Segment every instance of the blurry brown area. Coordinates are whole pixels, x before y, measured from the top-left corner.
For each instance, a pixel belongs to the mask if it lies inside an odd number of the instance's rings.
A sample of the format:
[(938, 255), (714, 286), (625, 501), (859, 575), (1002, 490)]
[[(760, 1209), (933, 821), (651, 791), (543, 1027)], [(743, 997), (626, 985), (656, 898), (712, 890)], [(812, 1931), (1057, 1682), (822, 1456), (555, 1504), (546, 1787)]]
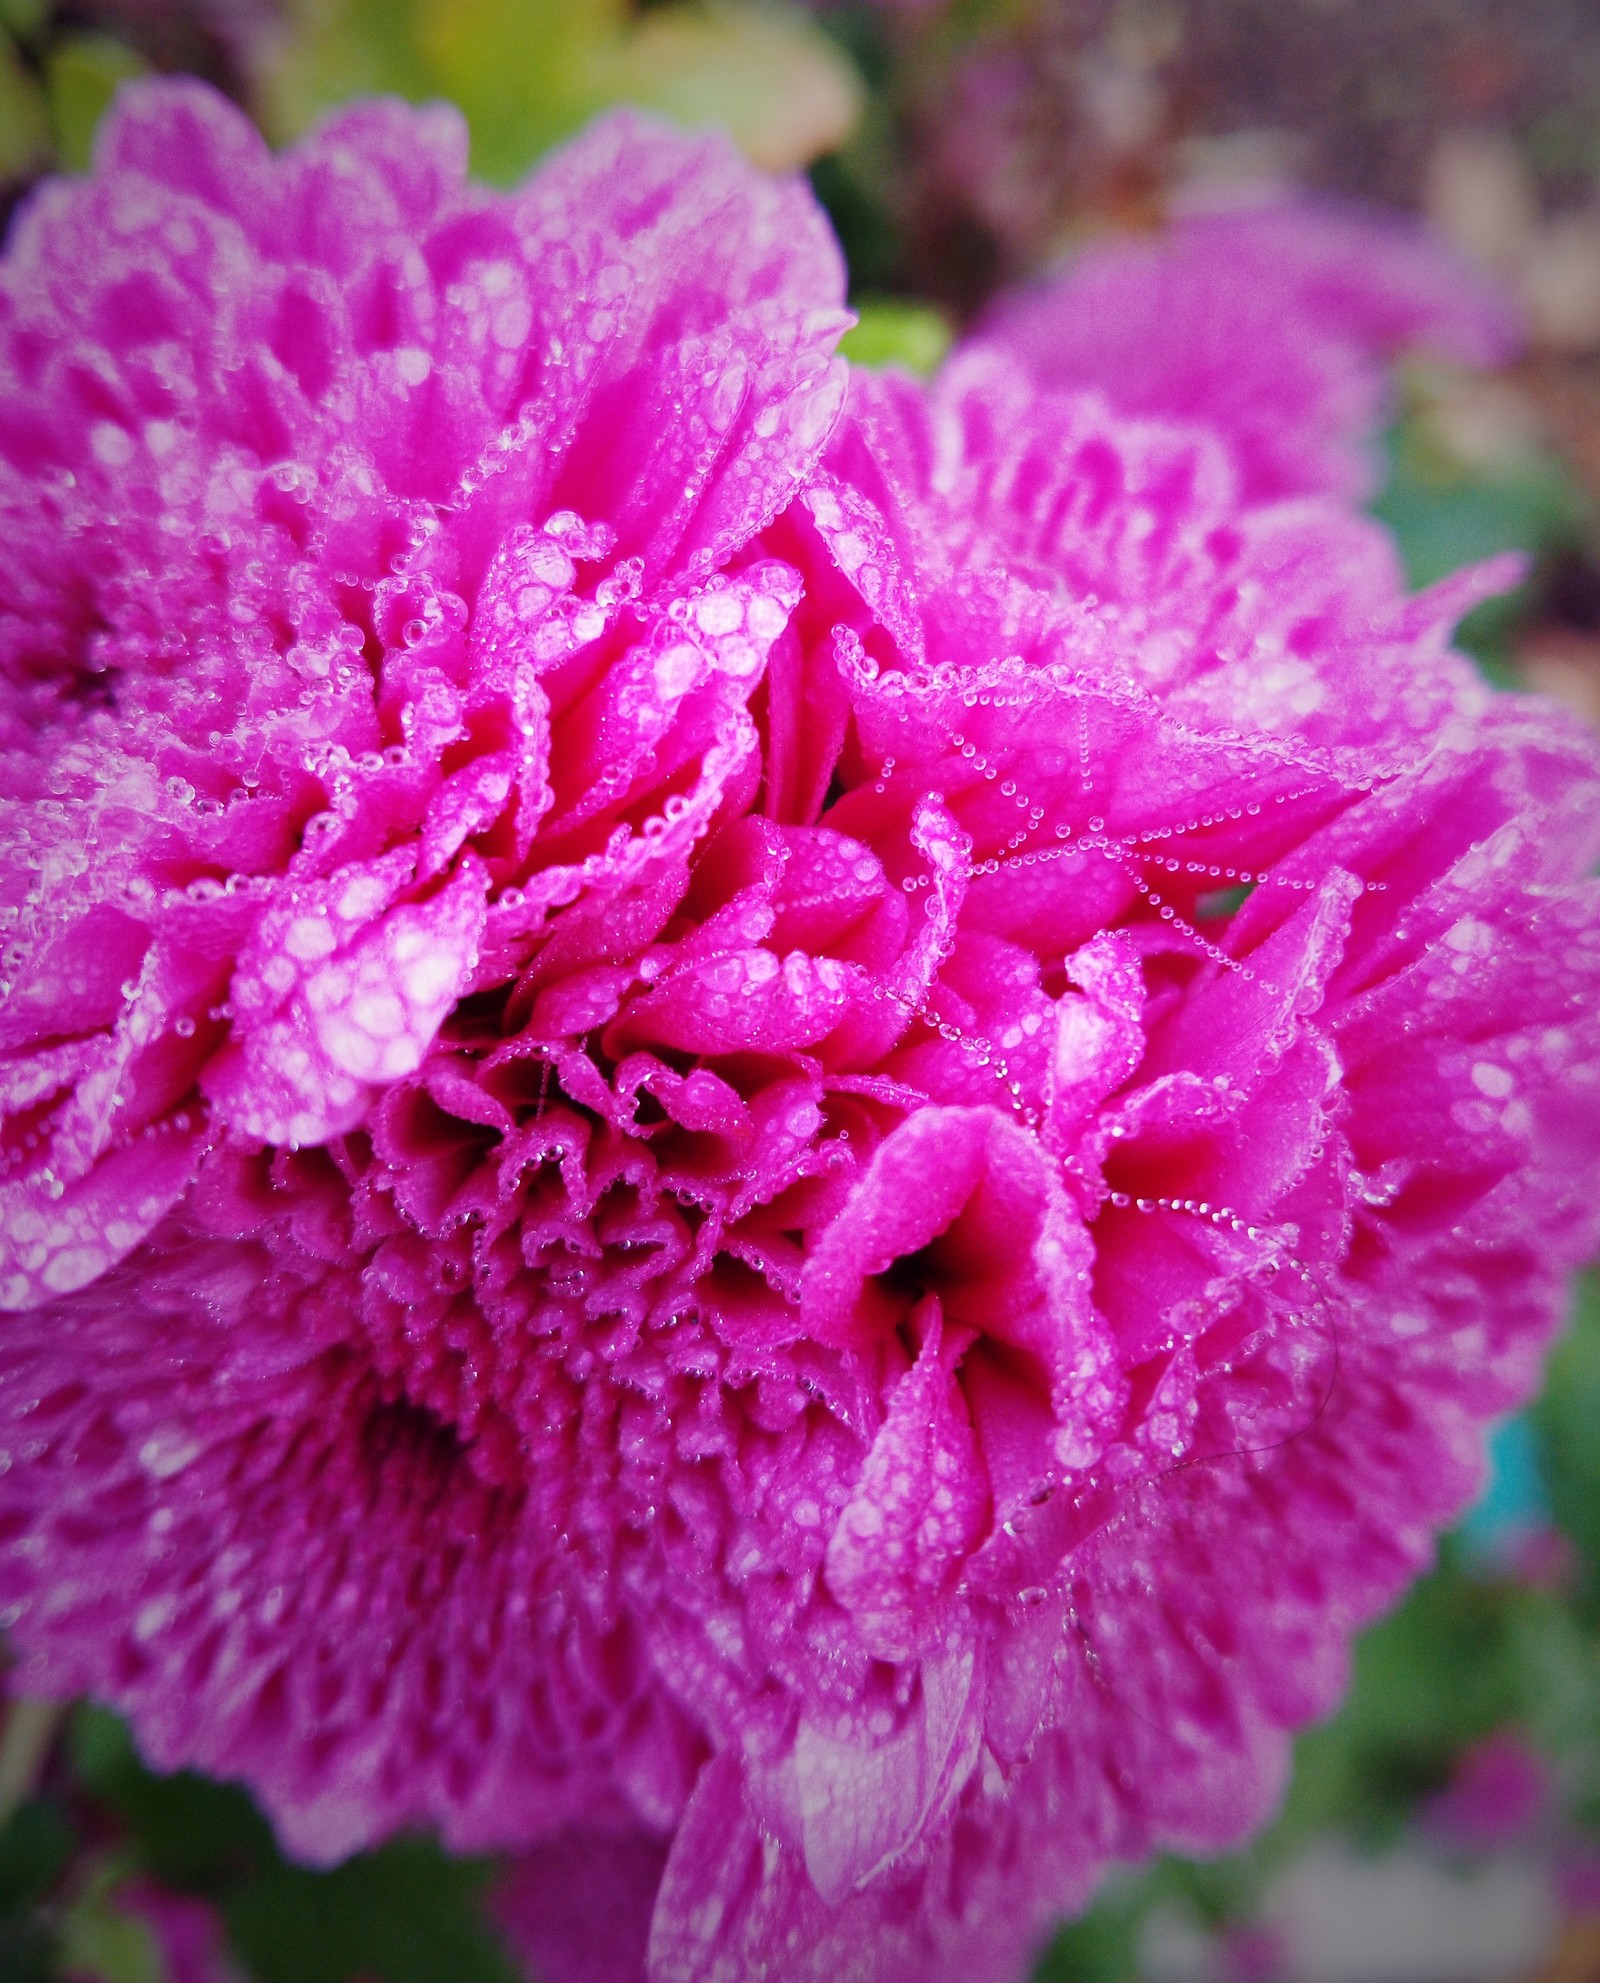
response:
[(1515, 1979), (1513, 1983), (1600, 1983), (1600, 1916), (1587, 1914), (1572, 1919), (1565, 1923), (1549, 1958), (1535, 1970)]
[[(1025, 0), (905, 0), (875, 10), (887, 53), (889, 149), (883, 154), (883, 196), (899, 229), (898, 288), (936, 299), (960, 321), (969, 320), (1001, 286), (1036, 273), (1100, 231), (1157, 226), (1173, 210), (1297, 186), (1419, 212), (1518, 299), (1528, 327), (1528, 356), (1507, 376), (1455, 381), (1427, 411), (1445, 455), (1464, 473), (1493, 478), (1534, 454), (1556, 455), (1600, 518), (1600, 4), (1582, 0)], [(1600, 724), (1600, 538), (1593, 525), (1537, 566), (1507, 648), (1515, 677)]]
[(1538, 417), (1542, 428), (1559, 447), (1568, 466), (1596, 504), (1600, 507), (1600, 354), (1568, 358), (1539, 353), (1518, 373), (1518, 383)]
[[(1591, 107), (1589, 133), (1594, 152), (1588, 177), (1552, 175), (1541, 185), (1536, 141), (1517, 142), (1509, 128), (1457, 127), (1432, 134), (1420, 198), (1431, 221), (1470, 259), (1489, 269), (1517, 296), (1525, 313), (1529, 342), (1528, 358), (1505, 379), (1486, 383), (1538, 443), (1554, 451), (1588, 499), (1593, 517), (1600, 520), (1600, 109)], [(1600, 728), (1600, 534), (1592, 522), (1585, 543), (1574, 544), (1539, 578), (1529, 622), (1512, 641), (1516, 671), (1524, 686), (1558, 698)], [(1600, 37), (1600, 10), (1594, 10), (1595, 34)]]
[[(1591, 523), (1586, 541), (1573, 545), (1541, 575), (1529, 621), (1511, 643), (1515, 672), (1522, 686), (1564, 702), (1600, 730), (1600, 524)], [(1536, 422), (1540, 439), (1560, 457), (1590, 501), (1594, 517), (1600, 520), (1600, 353), (1571, 354), (1538, 350), (1504, 383), (1507, 390), (1519, 394)]]
[(272, 21), (274, 10), (269, 0), (93, 0), (93, 4), (59, 5), (49, 9), (56, 34), (97, 33), (109, 35), (130, 48), (151, 70), (198, 75), (236, 98), (243, 98), (245, 54), (250, 41)]
[[(1468, 207), (1498, 200), (1513, 229), (1559, 222), (1534, 259), (1551, 316), (1576, 315), (1600, 330), (1600, 260), (1592, 252), (1600, 155), (1600, 6), (1580, 0), (1180, 0), (955, 0), (919, 6), (902, 3), (877, 10), (891, 53), (905, 166), (895, 191), (903, 233), (905, 286), (969, 313), (999, 285), (1039, 266), (1088, 230), (1156, 220), (1176, 189), (1283, 178), (1392, 205), (1422, 207), (1437, 177), (1441, 146), (1456, 146), (1443, 175)], [(1518, 182), (1506, 200), (1505, 158)]]
[(1600, 574), (1593, 557), (1574, 552), (1546, 577), (1535, 617), (1516, 639), (1512, 652), (1522, 686), (1565, 703), (1600, 730)]

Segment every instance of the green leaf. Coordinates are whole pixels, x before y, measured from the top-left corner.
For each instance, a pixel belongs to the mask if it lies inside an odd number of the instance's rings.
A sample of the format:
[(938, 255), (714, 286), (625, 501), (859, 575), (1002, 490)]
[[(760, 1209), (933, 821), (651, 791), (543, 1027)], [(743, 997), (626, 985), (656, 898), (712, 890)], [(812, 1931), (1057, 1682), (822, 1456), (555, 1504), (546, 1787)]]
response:
[(430, 1842), (404, 1838), (322, 1874), (280, 1863), (223, 1901), (223, 1909), (232, 1940), (259, 1983), (347, 1983), (366, 1974), (388, 1983), (520, 1983), (483, 1921), (478, 1905), (489, 1871), (481, 1862), (452, 1861)]
[(872, 167), (870, 149), (857, 144), (844, 151), (823, 156), (810, 169), (809, 178), (815, 195), (829, 217), (847, 260), (852, 301), (893, 280), (902, 254), (899, 233), (888, 203), (888, 190)]
[(55, 1928), (47, 1906), (48, 1898), (69, 1867), (77, 1842), (62, 1809), (51, 1799), (37, 1798), (20, 1804), (0, 1830), (0, 1978), (6, 1983), (58, 1983)]
[(22, 1804), (0, 1830), (0, 1917), (34, 1906), (43, 1899), (61, 1876), (74, 1852), (74, 1834), (58, 1804), (49, 1799), (37, 1798)]
[(1582, 1821), (1591, 1825), (1600, 1814), (1600, 1645), (1567, 1603), (1545, 1591), (1529, 1590), (1523, 1593), (1512, 1614), (1513, 1652), (1519, 1676), (1522, 1726), (1539, 1749), (1559, 1766), (1566, 1796)]
[[(1530, 448), (1511, 451), (1488, 468), (1464, 464), (1439, 447), (1425, 414), (1412, 413), (1388, 436), (1389, 477), (1371, 511), (1394, 532), (1410, 585), (1420, 589), (1469, 564), (1508, 550), (1522, 551), (1537, 563), (1581, 542), (1592, 518), (1588, 499), (1561, 461), (1548, 451)], [(1457, 629), (1456, 644), (1476, 657), (1496, 686), (1511, 686), (1509, 636), (1526, 615), (1530, 593), (1526, 584), (1479, 606)]]
[(1553, 457), (1541, 454), (1518, 460), (1491, 478), (1433, 463), (1404, 428), (1391, 437), (1389, 482), (1372, 511), (1394, 531), (1411, 585), (1421, 588), (1466, 565), (1510, 548), (1536, 555), (1568, 543), (1583, 529), (1588, 514), (1584, 498), (1563, 466)]
[(1600, 1609), (1600, 1274), (1590, 1270), (1578, 1280), (1571, 1324), (1550, 1355), (1544, 1392), (1530, 1415), (1539, 1447), (1540, 1468), (1556, 1524), (1578, 1552), (1583, 1567), (1584, 1595), (1591, 1611)]
[(50, 0), (0, 0), (0, 28), (19, 40), (26, 41), (38, 32), (45, 20)]
[(1114, 1875), (1088, 1912), (1061, 1930), (1034, 1973), (1034, 1983), (1124, 1983), (1136, 1974), (1139, 1934), (1145, 1917), (1156, 1896), (1157, 1880), (1149, 1873)]
[(952, 329), (943, 314), (932, 307), (899, 299), (868, 297), (856, 303), (859, 321), (841, 340), (840, 353), (856, 364), (870, 368), (897, 366), (920, 376), (931, 376), (946, 356), (952, 341)]
[(845, 55), (802, 9), (765, 0), (759, 5), (736, 5), (680, 4), (648, 8), (611, 48), (599, 79), (606, 98), (651, 108), (689, 127), (725, 129), (750, 160), (770, 171), (788, 171), (840, 146), (852, 133), (862, 109), (861, 81)]
[(80, 172), (88, 170), (96, 130), (120, 83), (145, 73), (147, 66), (134, 51), (107, 35), (81, 34), (66, 37), (53, 44), (47, 64), (46, 81), (51, 123), (58, 153), (67, 169)]
[(20, 177), (44, 160), (50, 148), (50, 127), (44, 97), (35, 78), (29, 72), (9, 40), (0, 35), (0, 179)]
[[(429, 94), (444, 94), (465, 111), (471, 131), (473, 169), (493, 182), (510, 183), (521, 177), (534, 158), (578, 129), (604, 102), (596, 76), (613, 36), (621, 30), (619, 0), (590, 0), (588, 5), (571, 5), (569, 0), (407, 0), (412, 27), (410, 46)], [(388, 8), (367, 3), (359, 13), (376, 19), (380, 35)], [(337, 78), (330, 78), (336, 92), (344, 93)]]
[(167, 1966), (151, 1927), (135, 1915), (119, 1912), (105, 1900), (99, 1899), (66, 1910), (59, 1927), (60, 1962), (77, 1983), (169, 1983)]
[(176, 1887), (210, 1894), (276, 1860), (278, 1855), (270, 1828), (241, 1789), (186, 1772), (160, 1777), (144, 1768), (123, 1722), (105, 1710), (85, 1705), (75, 1711), (68, 1737), (77, 1776), (120, 1817), (143, 1863), (157, 1879)]

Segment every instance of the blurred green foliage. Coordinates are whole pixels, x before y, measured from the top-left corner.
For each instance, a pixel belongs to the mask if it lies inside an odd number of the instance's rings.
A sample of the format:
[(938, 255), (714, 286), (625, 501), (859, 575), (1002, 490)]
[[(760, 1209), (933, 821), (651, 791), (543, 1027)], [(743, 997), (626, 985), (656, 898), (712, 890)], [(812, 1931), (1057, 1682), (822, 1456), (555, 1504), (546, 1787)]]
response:
[(1574, 1322), (1550, 1357), (1545, 1390), (1531, 1413), (1539, 1444), (1546, 1490), (1557, 1525), (1573, 1544), (1581, 1566), (1580, 1611), (1587, 1622), (1600, 1622), (1600, 1276), (1585, 1277)]
[(49, 111), (44, 89), (29, 59), (46, 10), (34, 0), (0, 0), (0, 180), (20, 179), (48, 159), (51, 139)]
[(826, 155), (813, 165), (809, 175), (813, 191), (826, 212), (845, 254), (852, 301), (894, 285), (901, 254), (899, 235), (869, 156), (859, 144), (846, 149)]
[(520, 1983), (483, 1916), (482, 1897), (493, 1870), (489, 1862), (451, 1859), (425, 1838), (404, 1837), (325, 1872), (292, 1865), (280, 1855), (268, 1825), (242, 1790), (189, 1773), (159, 1777), (141, 1764), (123, 1722), (99, 1708), (76, 1709), (46, 1790), (21, 1805), (0, 1832), (0, 1978), (6, 1983), (55, 1983), (66, 1974), (100, 1983), (167, 1983), (160, 1954), (142, 1918), (118, 1906), (118, 1889), (129, 1877), (146, 1876), (175, 1892), (200, 1897), (218, 1910), (236, 1961), (256, 1983)]
[(1474, 382), (1418, 372), (1412, 376), (1403, 414), (1386, 439), (1388, 478), (1372, 512), (1394, 532), (1410, 584), (1421, 589), (1464, 566), (1507, 550), (1521, 551), (1529, 559), (1529, 576), (1521, 586), (1476, 608), (1458, 631), (1457, 639), (1498, 686), (1512, 686), (1509, 639), (1537, 606), (1544, 574), (1562, 554), (1584, 549), (1595, 524), (1590, 501), (1571, 473), (1550, 449), (1517, 432), (1495, 434), (1492, 405), (1473, 433), (1471, 396), (1486, 389)]
[(71, 1909), (61, 1916), (58, 1934), (58, 1959), (62, 1971), (73, 1978), (94, 1978), (96, 1983), (171, 1983), (166, 1961), (152, 1927), (137, 1914), (117, 1907), (115, 1897), (121, 1869), (114, 1865), (101, 1868)]
[(261, 112), (271, 133), (285, 139), (355, 94), (387, 90), (417, 101), (447, 97), (468, 116), (475, 171), (495, 183), (518, 179), (541, 152), (570, 135), (607, 104), (628, 102), (659, 111), (687, 124), (725, 127), (756, 161), (777, 169), (801, 164), (845, 140), (861, 108), (860, 82), (844, 54), (801, 9), (771, 0), (759, 5), (707, 0), (636, 9), (623, 0), (287, 0), (285, 34), (264, 46), (257, 76)]
[(0, 178), (20, 177), (47, 155), (49, 142), (49, 117), (43, 91), (24, 63), (21, 53), (10, 36), (0, 33)]
[(0, 1830), (0, 1975), (10, 1983), (49, 1983), (55, 1972), (55, 1936), (47, 1910), (50, 1895), (67, 1871), (76, 1845), (75, 1833), (55, 1800), (40, 1798), (24, 1803)]
[(146, 72), (146, 65), (134, 51), (109, 35), (76, 33), (59, 37), (49, 50), (45, 72), (50, 121), (58, 162), (71, 172), (88, 169), (95, 131), (119, 84)]
[(234, 1948), (258, 1983), (347, 1983), (360, 1975), (381, 1978), (383, 1983), (512, 1983), (516, 1975), (485, 1928), (476, 1904), (491, 1870), (484, 1862), (452, 1860), (426, 1839), (402, 1838), (323, 1873), (292, 1865), (280, 1856), (269, 1828), (242, 1790), (188, 1773), (158, 1778), (141, 1765), (123, 1724), (103, 1711), (84, 1707), (73, 1718), (72, 1753), (78, 1779), (119, 1818), (137, 1862), (163, 1884), (202, 1896), (219, 1906)]
[(1470, 563), (1510, 548), (1536, 556), (1580, 541), (1591, 517), (1583, 493), (1558, 459), (1546, 452), (1518, 453), (1488, 467), (1476, 468), (1443, 455), (1412, 423), (1396, 428), (1389, 442), (1389, 480), (1372, 511), (1395, 532), (1412, 585), (1421, 588)]
[(0, 0), (0, 180), (23, 180), (46, 167), (82, 171), (88, 166), (94, 132), (119, 83), (147, 71), (147, 64), (128, 44), (112, 35), (72, 25), (46, 0)]

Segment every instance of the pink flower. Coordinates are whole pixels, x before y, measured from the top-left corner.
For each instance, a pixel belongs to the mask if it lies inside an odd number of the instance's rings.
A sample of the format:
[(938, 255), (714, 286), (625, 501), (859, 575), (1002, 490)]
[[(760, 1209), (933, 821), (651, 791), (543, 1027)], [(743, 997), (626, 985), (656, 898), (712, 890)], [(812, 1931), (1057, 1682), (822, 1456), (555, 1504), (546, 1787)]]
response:
[(1426, 1806), (1423, 1817), (1428, 1828), (1444, 1843), (1471, 1852), (1495, 1851), (1519, 1844), (1531, 1832), (1550, 1803), (1554, 1786), (1549, 1766), (1521, 1737), (1504, 1729), (1482, 1740), (1462, 1757), (1450, 1785)]
[(1245, 493), (1260, 499), (1317, 491), (1360, 498), (1375, 492), (1381, 471), (1371, 442), (1387, 403), (1383, 359), (1418, 345), (1471, 366), (1503, 364), (1516, 350), (1519, 329), (1507, 300), (1413, 223), (1349, 207), (1303, 199), (1186, 215), (1159, 237), (1112, 239), (1090, 246), (1055, 280), (999, 302), (986, 329), (1049, 385), (1101, 389), (1118, 408), (1137, 414), (1200, 420), (1227, 433), (1236, 449)]
[(1224, 1844), (1262, 1818), (1284, 1777), (1290, 1731), (1336, 1699), (1350, 1632), (1397, 1593), (1477, 1480), (1483, 1422), (1525, 1393), (1598, 1215), (1600, 761), (1559, 714), (1482, 690), (1447, 638), (1495, 569), (1407, 601), (1384, 534), (1326, 504), (1250, 507), (1218, 441), (1037, 390), (1003, 354), (969, 353), (933, 389), (857, 377), (838, 419), (838, 264), (802, 194), (756, 180), (715, 147), (613, 122), (505, 200), (461, 190), (451, 125), (366, 109), (275, 166), (209, 98), (157, 90), (124, 107), (94, 178), (35, 207), (9, 269), (5, 391), (14, 937), (5, 1005), (15, 1308), (0, 1341), (0, 1599), (30, 1693), (96, 1692), (130, 1714), (147, 1753), (249, 1780), (298, 1854), (324, 1860), (412, 1821), (461, 1848), (528, 1846), (502, 1915), (553, 1979), (1007, 1979), (1112, 1858)]
[[(4, 353), (0, 737), (10, 743), (4, 1101), (33, 1139), (0, 1198), (0, 1303), (15, 1308), (84, 1284), (137, 1244), (190, 1184), (209, 1136), (320, 1145), (365, 1119), (378, 1089), (418, 1067), (447, 1012), (503, 970), (548, 910), (604, 871), (619, 883), (659, 851), (627, 822), (656, 793), (668, 844), (688, 838), (716, 803), (714, 780), (681, 778), (697, 752), (719, 765), (747, 754), (745, 705), (792, 600), (792, 578), (749, 561), (744, 547), (799, 486), (838, 408), (841, 265), (819, 215), (799, 189), (758, 180), (723, 147), (616, 118), (509, 199), (464, 186), (465, 131), (452, 112), (359, 107), (278, 163), (244, 120), (196, 84), (136, 91), (106, 134), (93, 180), (47, 187), (20, 222), (0, 298)], [(551, 763), (551, 707), (584, 741)], [(537, 835), (539, 881), (506, 899)], [(704, 583), (736, 555), (742, 567), (705, 598)], [(568, 664), (603, 642), (618, 665)]]

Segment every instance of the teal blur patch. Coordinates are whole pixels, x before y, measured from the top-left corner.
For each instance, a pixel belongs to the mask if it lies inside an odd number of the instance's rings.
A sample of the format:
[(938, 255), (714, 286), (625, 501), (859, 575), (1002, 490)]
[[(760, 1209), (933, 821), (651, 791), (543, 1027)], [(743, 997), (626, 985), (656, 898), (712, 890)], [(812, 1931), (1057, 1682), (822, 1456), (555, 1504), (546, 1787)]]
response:
[(1527, 1416), (1516, 1416), (1501, 1423), (1492, 1436), (1489, 1449), (1490, 1475), (1483, 1493), (1460, 1524), (1460, 1536), (1469, 1555), (1499, 1560), (1522, 1538), (1551, 1526), (1552, 1512), (1540, 1469), (1535, 1432)]

